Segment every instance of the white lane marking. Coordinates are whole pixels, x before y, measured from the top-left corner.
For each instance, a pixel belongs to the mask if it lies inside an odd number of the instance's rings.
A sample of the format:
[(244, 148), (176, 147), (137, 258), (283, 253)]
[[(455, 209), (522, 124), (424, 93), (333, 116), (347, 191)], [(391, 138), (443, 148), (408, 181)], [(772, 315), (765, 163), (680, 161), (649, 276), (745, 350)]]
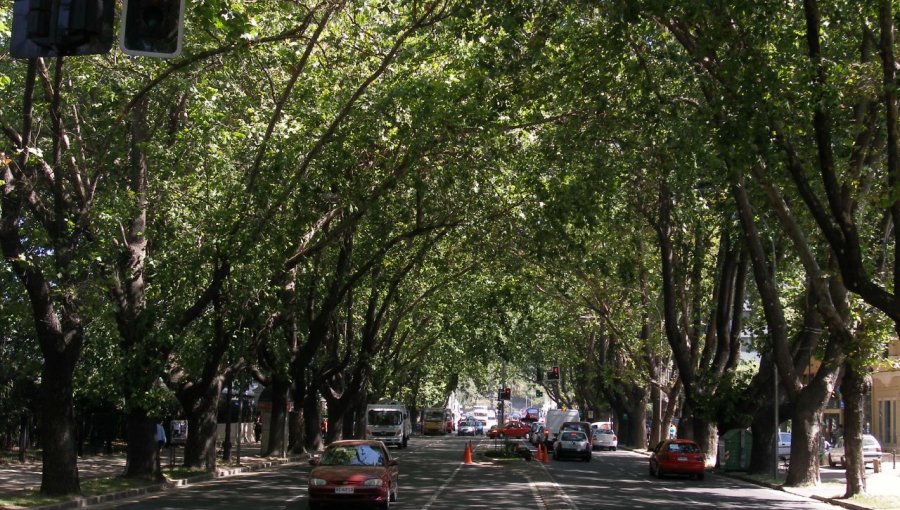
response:
[(437, 499), (440, 494), (445, 490), (462, 467), (465, 463), (460, 463), (451, 475), (446, 481), (432, 496), (428, 501), (422, 508), (421, 510), (427, 510)]
[(528, 475), (524, 475), (528, 483), (535, 500), (536, 504), (536, 508), (539, 510), (547, 510), (547, 507), (541, 496), (537, 485)]
[(550, 484), (556, 491), (561, 497), (569, 508), (574, 510), (578, 510), (577, 506), (571, 499), (563, 490), (561, 486), (557, 483), (552, 475), (546, 465), (542, 463), (541, 466), (546, 472), (551, 481)]

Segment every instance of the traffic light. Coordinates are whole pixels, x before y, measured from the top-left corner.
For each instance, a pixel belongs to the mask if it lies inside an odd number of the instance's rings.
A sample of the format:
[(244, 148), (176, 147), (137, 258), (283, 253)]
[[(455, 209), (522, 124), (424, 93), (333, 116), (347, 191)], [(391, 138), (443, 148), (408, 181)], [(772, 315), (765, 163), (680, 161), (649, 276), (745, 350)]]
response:
[(547, 379), (550, 380), (558, 380), (560, 379), (560, 375), (559, 368), (558, 366), (553, 366), (547, 373)]
[(13, 22), (10, 53), (13, 58), (36, 58), (106, 53), (111, 49), (114, 29), (113, 25), (115, 0), (15, 0), (13, 7)]
[(500, 393), (500, 399), (503, 400), (510, 400), (511, 398), (511, 388), (506, 387), (508, 388), (501, 388)]
[(538, 390), (536, 390), (535, 395), (535, 397), (541, 397), (543, 396), (542, 391)]
[(170, 58), (181, 54), (184, 25), (184, 16), (185, 4), (184, 0), (125, 0), (122, 17), (123, 21), (120, 38), (120, 44), (123, 51), (127, 54), (132, 55)]

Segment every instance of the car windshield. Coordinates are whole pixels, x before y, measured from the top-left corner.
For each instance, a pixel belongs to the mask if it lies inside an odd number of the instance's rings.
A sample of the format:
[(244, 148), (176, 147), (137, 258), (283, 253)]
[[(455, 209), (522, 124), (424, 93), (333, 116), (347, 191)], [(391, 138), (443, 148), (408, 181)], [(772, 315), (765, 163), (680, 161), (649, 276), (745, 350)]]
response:
[(368, 424), (376, 426), (387, 426), (400, 425), (402, 422), (401, 412), (393, 410), (370, 410), (368, 413)]
[(608, 429), (600, 429), (595, 431), (595, 432), (601, 434), (612, 435), (613, 433), (613, 431)]
[(369, 445), (356, 445), (352, 446), (332, 446), (326, 449), (319, 464), (329, 466), (381, 466), (385, 464), (385, 458), (383, 453), (379, 448)]
[(668, 452), (685, 453), (697, 453), (700, 451), (697, 445), (692, 443), (670, 443), (668, 446)]
[(863, 446), (878, 446), (878, 442), (877, 441), (873, 436), (863, 436)]
[(585, 439), (585, 435), (581, 432), (571, 431), (567, 431), (561, 435), (561, 439), (565, 441), (581, 441)]

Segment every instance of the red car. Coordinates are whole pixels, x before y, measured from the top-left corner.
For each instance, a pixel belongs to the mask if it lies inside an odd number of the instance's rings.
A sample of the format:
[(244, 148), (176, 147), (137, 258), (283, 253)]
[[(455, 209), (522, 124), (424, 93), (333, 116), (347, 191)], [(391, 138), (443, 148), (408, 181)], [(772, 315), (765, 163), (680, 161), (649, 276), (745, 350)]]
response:
[(662, 478), (664, 474), (686, 474), (699, 480), (704, 479), (705, 469), (705, 456), (698, 444), (691, 440), (685, 439), (662, 440), (653, 450), (649, 460), (649, 468), (650, 474)]
[(327, 446), (322, 455), (311, 459), (310, 464), (314, 466), (309, 475), (308, 488), (310, 510), (318, 509), (324, 503), (344, 504), (362, 502), (375, 503), (381, 508), (389, 508), (390, 502), (396, 501), (398, 488), (399, 474), (397, 459), (392, 459), (383, 442), (374, 440), (346, 440), (335, 442)]
[(531, 425), (529, 424), (517, 421), (509, 421), (504, 426), (493, 429), (489, 432), (488, 437), (493, 439), (498, 438), (523, 438), (527, 436), (531, 429)]

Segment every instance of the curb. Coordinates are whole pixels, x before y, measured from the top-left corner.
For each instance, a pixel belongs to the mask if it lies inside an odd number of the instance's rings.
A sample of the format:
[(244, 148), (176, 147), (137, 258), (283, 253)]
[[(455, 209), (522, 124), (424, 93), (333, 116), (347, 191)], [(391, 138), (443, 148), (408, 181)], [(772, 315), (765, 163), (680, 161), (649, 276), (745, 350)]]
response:
[(761, 481), (739, 475), (734, 473), (723, 472), (717, 472), (719, 475), (766, 487), (775, 490), (779, 490), (797, 496), (806, 498), (853, 510), (872, 510), (871, 508), (842, 500), (838, 498), (832, 498), (811, 494), (803, 494), (790, 489), (792, 488)]
[(151, 484), (145, 487), (134, 488), (119, 492), (79, 498), (49, 505), (29, 507), (0, 507), (5, 510), (64, 510), (74, 508), (84, 508), (124, 499), (156, 493), (175, 488), (233, 476), (239, 474), (264, 470), (272, 467), (290, 464), (302, 461), (308, 456), (301, 455), (283, 459), (273, 460), (246, 466), (218, 470), (214, 473), (208, 473), (190, 477), (157, 484)]

